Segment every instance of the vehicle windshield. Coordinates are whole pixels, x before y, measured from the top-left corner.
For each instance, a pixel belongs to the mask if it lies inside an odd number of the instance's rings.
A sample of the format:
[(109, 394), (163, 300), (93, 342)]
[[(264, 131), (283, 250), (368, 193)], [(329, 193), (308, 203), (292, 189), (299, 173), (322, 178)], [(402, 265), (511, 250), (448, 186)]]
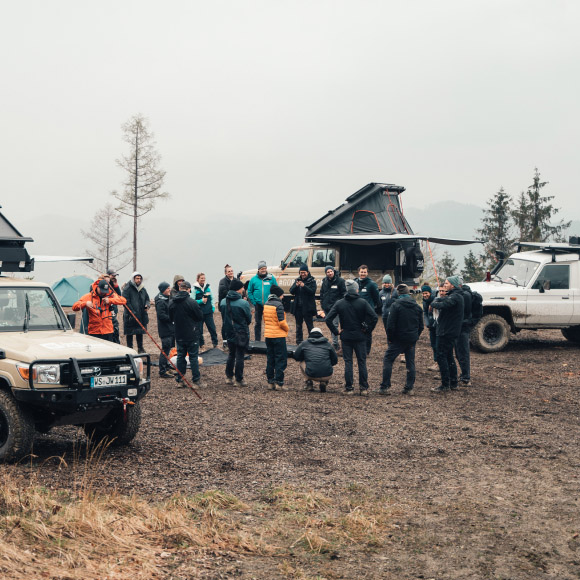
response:
[(61, 330), (68, 328), (60, 308), (53, 295), (45, 288), (0, 288), (0, 331), (16, 331)]
[(508, 258), (502, 266), (499, 271), (494, 273), (494, 278), (503, 283), (507, 283), (518, 286), (526, 286), (534, 274), (540, 263), (525, 260)]

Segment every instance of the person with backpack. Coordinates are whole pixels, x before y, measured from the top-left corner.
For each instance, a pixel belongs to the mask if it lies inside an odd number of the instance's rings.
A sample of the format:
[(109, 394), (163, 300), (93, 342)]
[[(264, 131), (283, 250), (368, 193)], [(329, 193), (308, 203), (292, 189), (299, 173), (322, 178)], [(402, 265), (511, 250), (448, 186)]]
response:
[(341, 330), (340, 334), (345, 368), (345, 394), (354, 395), (353, 378), (353, 352), (356, 356), (358, 365), (360, 396), (368, 396), (369, 387), (366, 361), (367, 357), (367, 335), (372, 332), (378, 320), (378, 316), (375, 311), (366, 300), (359, 296), (359, 286), (356, 280), (347, 280), (345, 284), (346, 288), (346, 296), (335, 303), (326, 318), (326, 324), (332, 334), (336, 336), (338, 332), (333, 323), (335, 317), (339, 316)]

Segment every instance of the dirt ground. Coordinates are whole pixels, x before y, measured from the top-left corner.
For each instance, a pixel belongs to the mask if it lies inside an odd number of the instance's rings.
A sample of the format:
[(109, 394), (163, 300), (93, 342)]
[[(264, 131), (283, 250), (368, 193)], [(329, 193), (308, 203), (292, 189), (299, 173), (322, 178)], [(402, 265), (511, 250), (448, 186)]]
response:
[[(418, 342), (416, 395), (410, 398), (400, 395), (404, 379), (404, 364), (395, 363), (393, 396), (382, 397), (377, 394), (386, 342), (381, 324), (376, 327), (369, 363), (371, 394), (369, 398), (343, 396), (343, 362), (340, 358), (327, 394), (304, 392), (297, 363), (289, 359), (286, 393), (268, 390), (264, 373), (266, 356), (254, 354), (246, 364), (247, 389), (224, 386), (224, 366), (201, 368), (207, 388), (201, 391), (202, 402), (187, 389), (177, 389), (173, 380), (159, 379), (154, 368), (151, 394), (143, 401), (143, 426), (132, 446), (109, 450), (92, 485), (136, 494), (153, 499), (217, 488), (251, 502), (262, 497), (264, 490), (285, 484), (318, 490), (331, 498), (358, 487), (402, 506), (392, 525), (398, 530), (380, 550), (352, 549), (340, 558), (302, 563), (312, 577), (353, 578), (580, 578), (580, 452), (578, 447), (580, 366), (578, 346), (566, 341), (558, 331), (521, 332), (504, 352), (492, 356), (472, 352), (473, 387), (442, 395), (429, 392), (438, 382), (435, 372), (426, 370), (432, 363), (427, 335)], [(48, 488), (73, 488), (87, 467), (77, 430), (71, 426), (38, 436), (30, 464), (6, 467), (27, 478), (32, 472)], [(207, 577), (286, 578), (274, 561), (250, 558), (237, 561), (234, 572), (211, 572)], [(153, 343), (146, 338), (148, 352), (156, 352)], [(294, 335), (293, 317), (289, 315), (292, 339)]]

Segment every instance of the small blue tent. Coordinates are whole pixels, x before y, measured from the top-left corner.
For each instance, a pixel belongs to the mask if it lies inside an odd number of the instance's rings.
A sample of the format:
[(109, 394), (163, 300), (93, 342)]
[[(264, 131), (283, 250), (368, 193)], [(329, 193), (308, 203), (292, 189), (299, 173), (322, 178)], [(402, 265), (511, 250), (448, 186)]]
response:
[(82, 296), (90, 291), (90, 287), (94, 280), (88, 276), (82, 275), (74, 275), (76, 276), (65, 277), (53, 284), (52, 289), (60, 303), (64, 307), (70, 307)]

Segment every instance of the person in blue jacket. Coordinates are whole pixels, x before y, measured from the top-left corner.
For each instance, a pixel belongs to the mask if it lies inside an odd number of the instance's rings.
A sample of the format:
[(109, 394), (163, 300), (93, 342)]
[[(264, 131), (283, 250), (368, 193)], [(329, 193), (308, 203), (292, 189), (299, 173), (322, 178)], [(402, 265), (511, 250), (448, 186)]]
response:
[(261, 326), (263, 315), (264, 306), (268, 299), (272, 286), (278, 285), (274, 276), (267, 271), (267, 265), (265, 261), (258, 262), (258, 272), (249, 282), (247, 290), (248, 301), (254, 306), (255, 310), (254, 316), (255, 320), (255, 327), (254, 332), (256, 341), (261, 341)]
[(204, 347), (203, 327), (205, 323), (211, 337), (213, 348), (218, 347), (218, 340), (216, 328), (213, 316), (215, 307), (213, 303), (213, 295), (209, 283), (206, 283), (206, 277), (204, 273), (198, 273), (196, 282), (193, 289), (195, 293), (194, 298), (199, 305), (203, 315), (203, 320), (199, 322), (199, 346)]

